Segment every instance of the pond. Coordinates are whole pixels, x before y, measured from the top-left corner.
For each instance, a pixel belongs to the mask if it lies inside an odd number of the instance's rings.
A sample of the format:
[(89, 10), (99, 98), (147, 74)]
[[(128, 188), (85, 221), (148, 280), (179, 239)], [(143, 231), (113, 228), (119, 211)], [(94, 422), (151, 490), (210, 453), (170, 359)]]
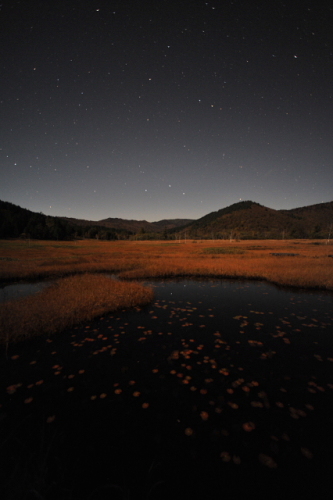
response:
[(331, 487), (333, 380), (333, 294), (279, 288), (262, 282), (182, 280), (148, 283), (155, 288), (155, 301), (150, 306), (112, 314), (49, 338), (42, 338), (10, 347), (2, 352), (1, 365), (4, 378), (1, 395), (1, 453), (7, 460), (1, 471), (2, 498), (24, 498), (23, 492), (35, 490), (45, 499), (75, 499), (129, 498), (134, 499), (209, 498), (217, 492), (231, 498), (247, 498), (253, 490), (257, 498), (326, 498)]
[(46, 282), (42, 282), (26, 283), (25, 282), (9, 284), (5, 283), (0, 283), (0, 304), (11, 300), (20, 299), (27, 296), (34, 294), (40, 291), (44, 288), (50, 285), (52, 283), (44, 281)]

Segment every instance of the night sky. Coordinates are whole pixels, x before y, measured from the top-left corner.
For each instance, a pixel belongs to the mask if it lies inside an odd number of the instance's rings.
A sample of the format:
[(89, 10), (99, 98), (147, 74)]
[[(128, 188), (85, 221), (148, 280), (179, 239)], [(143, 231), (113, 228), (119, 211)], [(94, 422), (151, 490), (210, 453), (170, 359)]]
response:
[(43, 214), (98, 220), (109, 217), (155, 221), (166, 218), (197, 218), (242, 200), (251, 200), (275, 209), (289, 209), (333, 200), (333, 11), (331, 2), (319, 0), (266, 1), (251, 0), (217, 1), (59, 0), (51, 2), (32, 0), (9, 0), (2, 2), (0, 16), (0, 199)]

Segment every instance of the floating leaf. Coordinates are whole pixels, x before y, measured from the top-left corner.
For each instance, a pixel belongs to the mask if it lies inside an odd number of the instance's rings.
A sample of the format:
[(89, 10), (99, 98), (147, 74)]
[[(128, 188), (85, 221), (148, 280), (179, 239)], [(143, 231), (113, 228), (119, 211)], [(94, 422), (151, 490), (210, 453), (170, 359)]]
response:
[(222, 453), (221, 451), (220, 458), (221, 458), (223, 462), (230, 462), (231, 458), (231, 456), (229, 452), (225, 451), (223, 451)]
[(272, 457), (269, 456), (265, 454), (261, 453), (258, 458), (261, 464), (273, 469), (277, 468), (277, 464)]
[(21, 387), (22, 386), (21, 382), (20, 384), (14, 384), (10, 386), (6, 387), (8, 388), (6, 389), (8, 394), (14, 394), (16, 392), (17, 388)]
[(301, 448), (301, 452), (307, 459), (311, 459), (313, 458), (313, 454), (312, 453), (308, 448), (303, 447)]
[(242, 427), (244, 431), (249, 432), (253, 431), (255, 428), (256, 427), (254, 423), (252, 422), (246, 422), (242, 424)]
[(251, 403), (250, 403), (252, 407), (263, 408), (264, 406), (264, 404), (262, 402), (258, 401), (251, 401)]
[(208, 412), (205, 411), (201, 411), (200, 414), (200, 416), (203, 421), (207, 421), (209, 417), (209, 416)]

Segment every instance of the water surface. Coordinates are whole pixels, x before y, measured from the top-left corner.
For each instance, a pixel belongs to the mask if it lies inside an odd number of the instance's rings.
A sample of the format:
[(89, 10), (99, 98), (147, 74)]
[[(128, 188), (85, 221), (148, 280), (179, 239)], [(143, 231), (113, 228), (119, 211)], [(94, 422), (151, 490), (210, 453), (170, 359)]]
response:
[(333, 363), (333, 294), (282, 289), (260, 282), (185, 280), (149, 283), (155, 288), (155, 302), (148, 307), (115, 313), (50, 338), (43, 338), (12, 347), (2, 353), (2, 367), (5, 381), (0, 401), (2, 423), (0, 441), (7, 460), (1, 483), (5, 488), (18, 491), (28, 484), (38, 486), (45, 498), (80, 499), (97, 498), (97, 490), (108, 490), (132, 499), (159, 498), (208, 498), (220, 491), (232, 498), (247, 498), (249, 491), (256, 491), (256, 498), (279, 498), (291, 494), (295, 498), (326, 498), (331, 482)]
[(36, 293), (44, 289), (45, 287), (50, 286), (50, 282), (44, 282), (24, 283), (18, 283), (8, 284), (6, 283), (0, 284), (0, 303), (3, 303), (12, 300), (20, 299), (25, 297)]

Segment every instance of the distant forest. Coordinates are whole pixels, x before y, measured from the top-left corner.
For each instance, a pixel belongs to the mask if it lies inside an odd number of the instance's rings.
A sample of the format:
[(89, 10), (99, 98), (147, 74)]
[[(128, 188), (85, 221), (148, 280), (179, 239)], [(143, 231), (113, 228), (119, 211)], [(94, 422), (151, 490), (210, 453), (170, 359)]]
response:
[(43, 240), (70, 240), (78, 238), (90, 238), (108, 240), (127, 239), (131, 236), (132, 232), (122, 229), (116, 229), (91, 225), (80, 226), (66, 221), (58, 217), (47, 216), (41, 213), (35, 213), (8, 202), (0, 201), (0, 238), (27, 238)]
[(69, 240), (85, 238), (105, 240), (121, 240), (125, 239), (140, 240), (152, 240), (162, 239), (166, 240), (189, 239), (228, 239), (232, 240), (249, 239), (329, 239), (333, 237), (333, 202), (324, 203), (288, 210), (274, 210), (251, 201), (243, 201), (208, 214), (197, 220), (191, 220), (184, 224), (189, 219), (181, 219), (165, 220), (153, 223), (145, 221), (130, 221), (122, 219), (108, 219), (94, 222), (86, 220), (47, 216), (41, 213), (35, 213), (8, 202), (0, 201), (0, 238), (27, 238), (45, 240)]

